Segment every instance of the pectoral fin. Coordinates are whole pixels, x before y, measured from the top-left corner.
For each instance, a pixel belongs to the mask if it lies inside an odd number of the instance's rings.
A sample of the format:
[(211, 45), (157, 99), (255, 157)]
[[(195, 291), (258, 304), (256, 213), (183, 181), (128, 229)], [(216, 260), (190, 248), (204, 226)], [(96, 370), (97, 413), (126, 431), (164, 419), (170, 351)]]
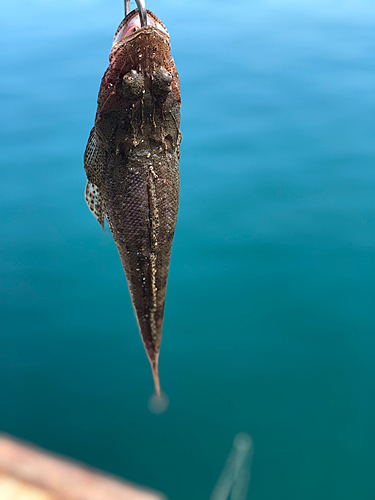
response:
[(100, 192), (100, 188), (102, 181), (103, 169), (103, 165), (105, 161), (105, 153), (100, 146), (96, 134), (94, 127), (91, 131), (84, 155), (84, 165), (88, 181), (85, 192), (85, 196), (86, 202), (89, 208), (100, 224), (104, 229), (104, 217), (103, 204)]
[(94, 184), (88, 182), (86, 186), (85, 193), (85, 199), (88, 206), (90, 210), (96, 218), (103, 229), (104, 229), (104, 217), (103, 206), (100, 194), (98, 187)]
[(103, 164), (105, 163), (106, 157), (105, 153), (99, 144), (99, 142), (94, 127), (90, 133), (85, 152), (84, 157), (84, 166), (88, 180), (94, 184), (100, 187), (102, 179), (103, 171)]

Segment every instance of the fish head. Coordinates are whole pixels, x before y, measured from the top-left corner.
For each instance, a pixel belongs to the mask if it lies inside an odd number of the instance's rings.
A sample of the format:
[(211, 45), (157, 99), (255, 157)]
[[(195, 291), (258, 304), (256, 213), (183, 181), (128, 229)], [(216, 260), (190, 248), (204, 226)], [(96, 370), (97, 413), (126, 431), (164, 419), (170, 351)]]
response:
[[(137, 9), (128, 14), (116, 31), (109, 59), (110, 64), (103, 78), (98, 98), (98, 111), (96, 123), (96, 131), (108, 147), (112, 146), (126, 153), (134, 144), (134, 137), (138, 135), (153, 137), (159, 133), (162, 122), (168, 114), (172, 113), (175, 121), (179, 121), (180, 91), (179, 76), (171, 55), (169, 34), (165, 26), (151, 11), (147, 11), (147, 25), (142, 27)], [(132, 144), (126, 139), (132, 136)], [(148, 134), (143, 133), (149, 127)]]
[[(155, 71), (163, 68), (165, 82), (164, 89), (165, 97), (171, 89), (173, 79), (177, 78), (176, 84), (179, 87), (178, 75), (170, 52), (170, 40), (168, 31), (162, 22), (151, 11), (147, 11), (147, 25), (142, 27), (140, 21), (137, 9), (128, 14), (118, 28), (114, 36), (112, 48), (109, 59), (117, 79), (121, 78), (125, 80), (125, 87), (127, 81), (131, 80), (135, 72), (156, 81), (153, 89), (147, 84), (145, 91), (149, 90), (159, 98), (162, 94), (163, 86), (161, 82), (162, 75), (155, 75)], [(131, 94), (125, 91), (125, 97)]]

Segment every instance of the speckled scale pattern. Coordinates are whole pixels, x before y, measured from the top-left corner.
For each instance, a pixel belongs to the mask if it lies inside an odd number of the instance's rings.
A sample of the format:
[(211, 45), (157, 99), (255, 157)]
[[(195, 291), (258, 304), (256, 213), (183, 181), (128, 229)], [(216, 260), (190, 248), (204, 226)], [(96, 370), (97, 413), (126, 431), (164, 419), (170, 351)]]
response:
[(106, 155), (104, 150), (99, 146), (99, 142), (96, 136), (95, 127), (91, 130), (89, 139), (86, 148), (84, 158), (84, 164), (88, 180), (88, 181), (97, 186), (101, 185), (102, 174), (103, 170), (103, 165), (106, 160)]
[(98, 187), (94, 184), (88, 182), (86, 186), (85, 193), (85, 199), (88, 206), (90, 210), (98, 221), (100, 225), (104, 228), (104, 216), (102, 202), (100, 194)]
[[(168, 34), (148, 26), (137, 31), (135, 35), (113, 46), (110, 56), (110, 64), (103, 77), (98, 98), (98, 107), (94, 127), (91, 132), (85, 154), (85, 168), (93, 197), (88, 200), (89, 207), (95, 213), (96, 203), (101, 203), (102, 211), (107, 220), (119, 253), (126, 275), (142, 338), (152, 366), (156, 390), (160, 392), (158, 377), (158, 361), (161, 338), (166, 290), (172, 243), (176, 224), (179, 201), (179, 188), (180, 102), (179, 77), (171, 55)], [(120, 25), (118, 32), (130, 20), (134, 13), (130, 13)], [(148, 10), (148, 15), (163, 26), (156, 16)]]

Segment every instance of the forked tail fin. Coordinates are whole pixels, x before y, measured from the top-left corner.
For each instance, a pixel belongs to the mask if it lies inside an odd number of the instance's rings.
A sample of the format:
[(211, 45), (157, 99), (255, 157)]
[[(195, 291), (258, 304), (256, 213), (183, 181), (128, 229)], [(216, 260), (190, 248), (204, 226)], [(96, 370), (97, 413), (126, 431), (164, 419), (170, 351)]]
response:
[(233, 445), (222, 472), (216, 485), (211, 495), (210, 500), (242, 500), (246, 500), (250, 478), (250, 472), (252, 459), (254, 451), (253, 443), (251, 437), (245, 433), (239, 433), (234, 437)]

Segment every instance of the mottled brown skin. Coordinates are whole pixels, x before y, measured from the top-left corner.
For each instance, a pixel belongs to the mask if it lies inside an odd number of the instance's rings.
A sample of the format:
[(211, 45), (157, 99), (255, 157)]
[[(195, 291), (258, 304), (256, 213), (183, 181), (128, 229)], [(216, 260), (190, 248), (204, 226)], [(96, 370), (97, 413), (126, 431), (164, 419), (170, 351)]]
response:
[[(138, 30), (133, 34), (114, 44), (110, 56), (110, 64), (103, 77), (99, 93), (95, 125), (91, 132), (84, 159), (88, 182), (86, 198), (90, 208), (102, 226), (106, 217), (120, 256), (126, 275), (142, 338), (152, 367), (156, 391), (160, 396), (160, 387), (158, 375), (158, 361), (162, 330), (165, 298), (172, 242), (176, 225), (179, 200), (180, 95), (178, 74), (170, 52), (169, 35), (156, 28), (148, 26)], [(126, 26), (134, 15), (133, 11), (122, 22), (114, 37)], [(148, 17), (165, 28), (155, 15), (148, 11)]]

